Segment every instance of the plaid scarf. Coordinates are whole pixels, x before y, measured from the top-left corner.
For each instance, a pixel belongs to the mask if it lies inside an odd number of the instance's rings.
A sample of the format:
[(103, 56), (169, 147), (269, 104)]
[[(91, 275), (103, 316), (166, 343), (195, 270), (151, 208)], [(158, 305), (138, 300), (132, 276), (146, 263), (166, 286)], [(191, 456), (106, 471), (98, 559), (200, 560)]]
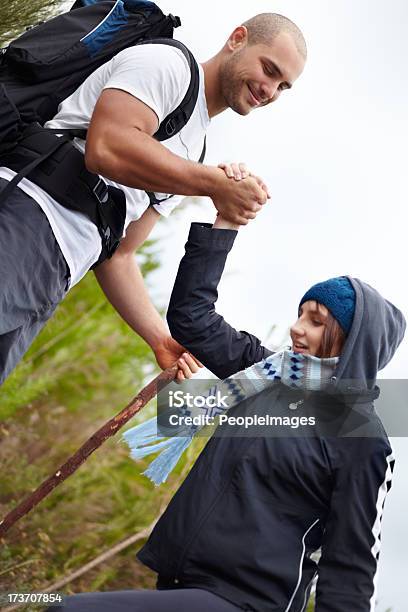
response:
[[(277, 381), (291, 388), (309, 391), (317, 391), (322, 389), (329, 383), (339, 359), (338, 357), (320, 359), (314, 356), (294, 352), (290, 350), (282, 350), (214, 385), (207, 392), (206, 396), (215, 396), (219, 393), (225, 400), (226, 407), (183, 407), (176, 409), (171, 409), (170, 413), (181, 417), (187, 414), (192, 417), (201, 415), (200, 422), (205, 422), (205, 415), (213, 417), (225, 412), (242, 401), (261, 392)], [(136, 460), (151, 454), (161, 451), (159, 455), (143, 473), (157, 485), (164, 483), (197, 432), (201, 427), (197, 425), (172, 427), (168, 438), (162, 431), (158, 435), (157, 426), (157, 416), (126, 431), (122, 437), (129, 446), (132, 458)]]

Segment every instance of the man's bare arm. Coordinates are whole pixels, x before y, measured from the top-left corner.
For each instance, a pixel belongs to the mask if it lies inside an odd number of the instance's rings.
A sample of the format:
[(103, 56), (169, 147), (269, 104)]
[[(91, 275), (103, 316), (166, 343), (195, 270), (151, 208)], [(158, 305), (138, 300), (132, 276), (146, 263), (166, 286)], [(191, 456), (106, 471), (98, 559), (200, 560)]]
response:
[(186, 353), (185, 349), (171, 337), (167, 326), (151, 301), (145, 286), (134, 252), (146, 239), (160, 215), (152, 208), (148, 208), (139, 220), (132, 222), (127, 229), (126, 236), (111, 259), (107, 259), (95, 269), (95, 275), (106, 296), (122, 318), (127, 322), (129, 326), (149, 344), (155, 354), (159, 367), (166, 368), (177, 362), (179, 367), (178, 380), (190, 377), (199, 367), (194, 359)]
[(113, 89), (103, 91), (95, 107), (87, 135), (85, 159), (88, 169), (120, 184), (144, 190), (183, 195), (201, 195), (211, 197), (216, 207), (226, 219), (245, 225), (266, 201), (266, 192), (250, 177), (239, 182), (229, 181), (222, 169), (186, 160), (172, 153), (152, 136), (158, 128), (158, 119), (155, 113), (141, 101), (124, 91)]
[(159, 214), (150, 207), (138, 221), (131, 223), (127, 231), (127, 235), (123, 240), (112, 258), (106, 260), (95, 269), (95, 275), (104, 292), (111, 303), (120, 315), (136, 333), (140, 335), (154, 350), (168, 332), (162, 319), (154, 307), (149, 297), (134, 253), (135, 249), (141, 245), (149, 234), (155, 224)]

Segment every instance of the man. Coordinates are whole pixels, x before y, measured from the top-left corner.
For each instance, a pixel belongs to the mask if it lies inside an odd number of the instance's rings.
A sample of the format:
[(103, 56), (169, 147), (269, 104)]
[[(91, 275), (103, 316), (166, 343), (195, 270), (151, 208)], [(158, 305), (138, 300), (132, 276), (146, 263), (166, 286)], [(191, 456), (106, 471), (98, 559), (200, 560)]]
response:
[[(180, 368), (179, 379), (196, 369), (196, 363), (169, 334), (167, 327), (150, 301), (134, 253), (148, 236), (160, 216), (167, 216), (185, 195), (209, 196), (225, 219), (244, 225), (253, 218), (267, 199), (266, 189), (261, 180), (250, 176), (241, 181), (230, 181), (222, 169), (197, 163), (210, 119), (228, 108), (242, 115), (276, 100), (284, 89), (289, 89), (302, 72), (306, 57), (306, 47), (303, 36), (297, 26), (283, 16), (268, 13), (256, 16), (235, 29), (219, 53), (201, 66), (199, 96), (192, 116), (181, 131), (161, 144), (152, 137), (161, 121), (181, 102), (190, 81), (190, 70), (181, 50), (161, 44), (147, 44), (126, 49), (95, 71), (70, 97), (63, 101), (56, 116), (45, 127), (88, 129), (86, 143), (77, 138), (74, 145), (84, 152), (86, 169), (101, 176), (108, 185), (120, 187), (126, 196), (125, 236), (113, 256), (96, 267), (95, 274), (108, 299), (126, 322), (151, 346), (160, 367), (165, 368), (177, 361)], [(65, 294), (98, 260), (102, 248), (98, 228), (82, 213), (67, 209), (29, 179), (23, 179), (13, 195), (0, 209), (0, 244), (4, 253), (0, 259), (1, 284), (0, 291), (0, 385), (15, 366)], [(4, 187), (15, 173), (3, 166), (0, 170), (0, 188)], [(150, 207), (147, 192), (155, 192), (155, 203)]]

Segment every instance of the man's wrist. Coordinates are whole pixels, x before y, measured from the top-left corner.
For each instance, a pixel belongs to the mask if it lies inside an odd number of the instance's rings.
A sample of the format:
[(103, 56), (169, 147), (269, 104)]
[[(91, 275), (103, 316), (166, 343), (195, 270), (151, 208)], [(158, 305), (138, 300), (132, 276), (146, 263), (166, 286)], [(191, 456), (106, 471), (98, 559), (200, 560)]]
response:
[(165, 331), (160, 333), (158, 331), (157, 333), (153, 332), (153, 333), (149, 338), (148, 344), (154, 352), (156, 352), (164, 345), (165, 341), (168, 337), (170, 334), (167, 328)]
[(224, 181), (223, 180), (225, 176), (223, 171), (214, 166), (209, 166), (200, 164), (200, 175), (197, 187), (200, 192), (196, 195), (202, 196), (206, 196), (212, 198), (216, 195), (220, 187), (220, 181)]
[(141, 335), (148, 345), (149, 345), (153, 352), (155, 352), (161, 348), (170, 334), (167, 326), (157, 311), (156, 310), (154, 314), (150, 313), (153, 315), (150, 319), (148, 328), (143, 330), (134, 330), (140, 335)]

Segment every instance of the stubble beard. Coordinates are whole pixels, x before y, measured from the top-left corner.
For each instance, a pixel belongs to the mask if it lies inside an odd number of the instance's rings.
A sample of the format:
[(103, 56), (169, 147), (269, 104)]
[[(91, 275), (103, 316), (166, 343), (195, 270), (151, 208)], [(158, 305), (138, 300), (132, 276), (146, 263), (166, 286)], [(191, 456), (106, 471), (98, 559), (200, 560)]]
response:
[(237, 75), (237, 71), (236, 67), (239, 60), (240, 53), (236, 53), (225, 61), (220, 70), (220, 83), (221, 93), (226, 104), (230, 108), (235, 112), (241, 115), (247, 115), (250, 110), (244, 107), (241, 101), (243, 88), (246, 84)]

